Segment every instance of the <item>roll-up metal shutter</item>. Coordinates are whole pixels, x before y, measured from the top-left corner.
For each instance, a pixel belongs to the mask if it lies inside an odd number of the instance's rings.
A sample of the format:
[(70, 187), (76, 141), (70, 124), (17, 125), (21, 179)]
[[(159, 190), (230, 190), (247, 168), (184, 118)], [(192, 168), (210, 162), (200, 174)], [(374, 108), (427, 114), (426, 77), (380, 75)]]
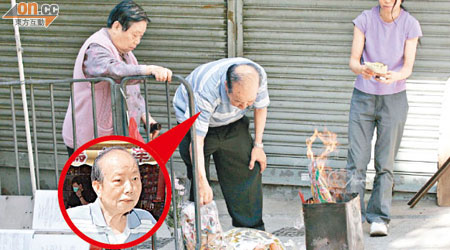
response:
[[(73, 6), (70, 1), (39, 1), (38, 4), (46, 3), (59, 5), (60, 9), (59, 15), (48, 28), (20, 28), (20, 32), (23, 52), (25, 79), (51, 79), (72, 78), (73, 65), (79, 48), (90, 32), (102, 26), (95, 19), (95, 8), (80, 8), (88, 2), (79, 2), (77, 6)], [(59, 164), (61, 169), (67, 158), (67, 152), (62, 140), (61, 129), (69, 98), (68, 83), (67, 88), (60, 85), (55, 87), (55, 111), (57, 130), (58, 145), (53, 145), (49, 86), (35, 86), (35, 107), (37, 123), (35, 132), (31, 126), (31, 136), (37, 135), (39, 158), (34, 162), (39, 164), (41, 178), (40, 179), (41, 189), (56, 188), (56, 182), (54, 176), (53, 148), (57, 147), (59, 155)], [(16, 173), (12, 167), (16, 167), (14, 148), (10, 95), (10, 89), (2, 87), (0, 91), (0, 166), (2, 185), (6, 192), (16, 194)], [(2, 56), (0, 60), (0, 81), (19, 79), (19, 74), (12, 20), (0, 20), (0, 52)], [(15, 86), (14, 92), (17, 127), (17, 131), (19, 155), (19, 167), (28, 168), (28, 162), (22, 101), (19, 87)], [(30, 192), (29, 170), (21, 169), (21, 180), (22, 194)], [(11, 7), (10, 2), (4, 0), (0, 5), (2, 15)], [(27, 91), (30, 125), (32, 108), (29, 87)], [(77, 17), (90, 25), (84, 27), (75, 20)]]
[[(264, 183), (304, 185), (308, 185), (307, 168), (309, 161), (306, 156), (305, 140), (313, 134), (315, 127), (322, 131), (325, 127), (330, 131), (338, 134), (339, 150), (330, 157), (328, 165), (334, 168), (345, 168), (347, 152), (347, 129), (349, 106), (355, 77), (348, 67), (353, 33), (352, 20), (364, 10), (369, 9), (376, 5), (377, 1), (362, 0), (358, 1), (330, 1), (282, 0), (278, 1), (260, 0), (243, 0), (243, 55), (261, 64), (267, 70), (271, 102), (264, 139), (269, 166), (263, 176)], [(403, 139), (395, 167), (396, 191), (415, 191), (436, 171), (439, 140), (439, 121), (442, 113), (441, 106), (444, 96), (445, 82), (450, 76), (450, 25), (448, 21), (450, 14), (450, 3), (446, 1), (421, 1), (407, 0), (404, 5), (420, 22), (424, 35), (418, 50), (414, 71), (408, 83), (408, 94), (410, 109)], [(374, 172), (371, 166), (369, 174)]]
[[(170, 1), (146, 1), (135, 1), (144, 8), (151, 19), (140, 45), (134, 52), (140, 64), (154, 64), (171, 68), (175, 74), (185, 76), (198, 65), (227, 56), (227, 42), (226, 1), (209, 0), (199, 1), (174, 0)], [(48, 28), (20, 28), (26, 79), (52, 79), (71, 78), (75, 60), (80, 47), (88, 37), (106, 24), (109, 13), (119, 1), (96, 1), (50, 0), (36, 2), (40, 3), (59, 4), (59, 15)], [(2, 179), (2, 186), (15, 186), (15, 162), (10, 103), (10, 95), (9, 88), (0, 87), (0, 171), (2, 177), (11, 176), (10, 180)], [(54, 168), (52, 151), (54, 147), (52, 140), (50, 107), (48, 87), (35, 87), (35, 104), (37, 120), (37, 135), (39, 158), (39, 166), (41, 170), (48, 169), (50, 177)], [(19, 79), (14, 34), (11, 20), (0, 20), (0, 81), (15, 80)], [(58, 143), (59, 164), (61, 169), (67, 158), (67, 153), (62, 139), (61, 130), (69, 99), (69, 84), (66, 86), (55, 86), (55, 101)], [(153, 116), (167, 128), (167, 121), (164, 84), (151, 82), (149, 89), (150, 110)], [(28, 166), (24, 125), (20, 89), (16, 87), (14, 92), (16, 112), (20, 167)], [(53, 177), (41, 178), (41, 188), (55, 188), (56, 184)], [(0, 13), (5, 14), (11, 6), (9, 2), (1, 2)], [(23, 177), (24, 190), (30, 189), (27, 183), (30, 177)], [(172, 96), (178, 84), (174, 82), (170, 88)], [(10, 192), (17, 192), (12, 188), (8, 188)], [(31, 106), (29, 101), (30, 118), (31, 120)], [(177, 152), (174, 156), (179, 157)]]
[[(194, 1), (178, 0), (176, 1), (148, 1), (143, 5), (145, 9), (149, 10), (151, 21), (141, 45), (137, 48), (135, 53), (140, 63), (159, 65), (170, 68), (174, 73), (185, 77), (194, 69), (201, 64), (211, 61), (227, 57), (228, 46), (227, 41), (227, 5), (226, 1), (211, 0), (207, 1)], [(167, 131), (168, 125), (167, 118), (166, 95), (165, 85), (151, 80), (148, 89), (149, 109), (153, 117), (163, 125), (163, 132)], [(180, 83), (173, 81), (170, 85), (170, 108), (172, 128), (177, 125), (172, 106), (172, 98)], [(173, 155), (174, 165), (176, 169), (177, 176), (184, 176), (185, 168), (177, 150)]]
[[(327, 128), (339, 135), (340, 150), (332, 156), (328, 165), (339, 168), (345, 167), (347, 140), (347, 129), (349, 102), (355, 77), (348, 68), (353, 27), (351, 21), (364, 10), (373, 7), (377, 2), (370, 0), (334, 0), (324, 1), (288, 0), (274, 1), (262, 0), (196, 1), (136, 1), (147, 10), (152, 20), (142, 42), (135, 52), (140, 63), (161, 65), (171, 68), (177, 74), (185, 76), (197, 65), (228, 56), (230, 46), (237, 49), (237, 54), (254, 60), (267, 69), (271, 102), (268, 121), (264, 138), (268, 155), (269, 167), (264, 174), (264, 183), (291, 185), (308, 184), (304, 174), (309, 161), (306, 157), (305, 139), (312, 135), (314, 128)], [(436, 151), (442, 127), (439, 123), (441, 112), (441, 102), (445, 97), (443, 91), (450, 69), (450, 26), (448, 19), (450, 12), (450, 2), (442, 0), (427, 1), (409, 0), (404, 4), (421, 23), (424, 35), (417, 55), (414, 72), (408, 85), (410, 112), (395, 171), (397, 190), (416, 190), (436, 169)], [(71, 78), (74, 60), (84, 40), (105, 24), (110, 11), (118, 1), (59, 0), (55, 1), (38, 1), (38, 3), (57, 3), (60, 8), (59, 17), (47, 28), (20, 28), (26, 79)], [(9, 89), (0, 87), (0, 174), (3, 187), (15, 179), (13, 147)], [(37, 88), (35, 94), (40, 168), (53, 169), (49, 96), (47, 88)], [(17, 63), (12, 21), (0, 19), (0, 81), (18, 79)], [(61, 135), (61, 128), (69, 98), (67, 88), (57, 87), (55, 93), (59, 158), (60, 168), (67, 158)], [(164, 85), (151, 82), (149, 95), (151, 112), (158, 121), (165, 123), (166, 117)], [(22, 167), (27, 165), (23, 116), (19, 90), (15, 89), (16, 116), (18, 121), (19, 160)], [(243, 35), (239, 20), (235, 22), (236, 44), (228, 44), (227, 23), (233, 22), (231, 16), (241, 14), (243, 22)], [(240, 7), (243, 3), (243, 11), (227, 11), (227, 2)], [(9, 3), (1, 2), (0, 13), (5, 13), (10, 7)], [(40, 187), (55, 187), (51, 179)], [(172, 83), (170, 90), (172, 94), (179, 83)], [(177, 163), (181, 162), (175, 152)]]
[[(143, 7), (149, 11), (151, 20), (144, 38), (135, 53), (140, 63), (159, 65), (170, 68), (174, 73), (185, 77), (194, 69), (201, 64), (211, 61), (227, 57), (227, 5), (226, 1), (211, 0), (207, 1), (194, 1), (178, 0), (176, 1), (146, 1)], [(165, 85), (151, 80), (149, 87), (149, 106), (152, 116), (163, 125), (163, 133), (167, 128), (167, 113), (165, 91)], [(177, 151), (173, 155), (177, 166), (184, 171), (184, 165)], [(170, 93), (172, 97), (179, 86), (179, 82), (171, 82), (170, 87)], [(172, 107), (172, 99), (170, 97), (170, 106), (172, 117), (172, 127), (176, 125), (176, 122)]]

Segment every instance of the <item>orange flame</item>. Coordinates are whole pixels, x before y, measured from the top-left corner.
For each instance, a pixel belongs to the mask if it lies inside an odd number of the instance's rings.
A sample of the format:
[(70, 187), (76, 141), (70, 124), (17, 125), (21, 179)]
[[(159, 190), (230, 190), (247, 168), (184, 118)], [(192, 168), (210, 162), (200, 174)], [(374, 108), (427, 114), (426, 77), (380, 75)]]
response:
[[(309, 167), (309, 172), (311, 180), (311, 190), (313, 197), (315, 203), (330, 202), (334, 202), (336, 201), (332, 194), (332, 190), (334, 185), (330, 188), (328, 183), (330, 178), (327, 178), (325, 171), (332, 169), (325, 166), (327, 159), (329, 154), (336, 150), (338, 144), (337, 141), (337, 136), (336, 134), (326, 130), (322, 133), (315, 129), (314, 134), (310, 138), (306, 140), (307, 148), (307, 157), (311, 160), (311, 164)], [(315, 156), (311, 146), (318, 137), (321, 140), (325, 148), (325, 149), (319, 156)], [(336, 179), (336, 175), (330, 175), (332, 184), (338, 182)]]
[[(307, 148), (307, 154), (308, 158), (312, 161), (317, 161), (321, 163), (322, 164), (317, 164), (323, 167), (327, 158), (327, 156), (331, 153), (336, 149), (338, 144), (337, 141), (337, 135), (325, 129), (324, 133), (318, 131), (316, 128), (313, 136), (306, 140)], [(322, 141), (325, 147), (325, 150), (316, 158), (315, 159), (314, 154), (312, 150), (312, 144), (313, 144), (317, 137)]]

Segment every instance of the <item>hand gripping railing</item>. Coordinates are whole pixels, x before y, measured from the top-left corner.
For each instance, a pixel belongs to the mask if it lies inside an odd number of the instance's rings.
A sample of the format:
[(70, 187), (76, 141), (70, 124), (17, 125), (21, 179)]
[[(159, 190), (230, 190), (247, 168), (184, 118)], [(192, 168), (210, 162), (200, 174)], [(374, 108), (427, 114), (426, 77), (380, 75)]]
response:
[[(200, 249), (201, 243), (201, 234), (200, 213), (198, 197), (198, 187), (197, 174), (193, 174), (192, 187), (194, 191), (195, 217), (196, 239), (196, 249)], [(155, 77), (151, 76), (132, 76), (123, 78), (121, 84), (121, 90), (123, 95), (126, 96), (126, 86), (129, 80), (143, 80), (144, 86), (144, 97), (146, 105), (145, 104), (146, 121), (149, 122), (148, 102), (147, 98), (148, 88), (147, 79)], [(189, 101), (189, 111), (191, 117), (195, 114), (194, 97), (191, 85), (183, 78), (177, 75), (172, 75), (172, 82), (180, 81), (187, 90)], [(197, 173), (198, 166), (198, 162), (196, 150), (197, 141), (196, 140), (195, 122), (194, 125), (190, 128), (192, 152), (192, 158), (193, 173)], [(179, 244), (177, 216), (176, 212), (176, 208), (175, 185), (172, 185), (172, 201), (174, 222), (174, 226), (175, 248), (178, 249)], [(167, 115), (168, 119), (168, 129), (171, 129), (170, 95), (168, 82), (165, 82)], [(172, 156), (169, 162), (171, 178), (174, 182), (175, 178)], [(147, 124), (146, 136), (148, 141), (150, 140), (150, 124)]]

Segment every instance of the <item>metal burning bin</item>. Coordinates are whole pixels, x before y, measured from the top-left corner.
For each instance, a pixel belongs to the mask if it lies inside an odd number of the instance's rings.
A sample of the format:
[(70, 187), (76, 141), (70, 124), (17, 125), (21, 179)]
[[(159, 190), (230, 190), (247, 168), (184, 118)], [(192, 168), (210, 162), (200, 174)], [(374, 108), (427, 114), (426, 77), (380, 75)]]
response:
[(307, 250), (345, 250), (343, 249), (355, 250), (364, 249), (363, 234), (361, 218), (360, 198), (357, 193), (343, 195), (343, 198), (335, 203), (331, 203), (303, 204), (303, 211), (305, 228), (306, 246)]

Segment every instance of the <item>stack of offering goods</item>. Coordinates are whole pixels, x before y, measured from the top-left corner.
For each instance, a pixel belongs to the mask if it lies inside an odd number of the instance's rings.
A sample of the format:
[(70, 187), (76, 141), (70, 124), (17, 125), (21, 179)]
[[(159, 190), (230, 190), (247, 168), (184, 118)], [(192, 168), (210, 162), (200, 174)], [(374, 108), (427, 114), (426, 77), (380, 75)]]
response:
[(374, 62), (375, 63), (368, 62), (363, 63), (371, 70), (376, 74), (384, 75), (386, 74), (388, 69), (387, 65), (383, 64), (384, 63)]
[(385, 75), (386, 75), (388, 70), (388, 66), (382, 63), (376, 62), (375, 63), (365, 62), (365, 65), (375, 73), (375, 78), (385, 81), (386, 79)]
[(223, 241), (225, 246), (224, 250), (286, 250), (280, 240), (271, 234), (267, 232), (259, 230), (247, 228), (236, 228), (228, 231), (223, 234)]
[[(214, 201), (200, 207), (201, 221), (201, 250), (211, 249), (218, 250), (285, 250), (284, 246), (278, 238), (267, 232), (248, 228), (238, 228), (232, 229), (224, 233), (220, 224), (217, 207)], [(195, 249), (196, 242), (195, 219), (195, 208), (193, 202), (190, 202), (182, 208), (182, 227), (184, 243), (186, 247), (186, 249), (191, 250)]]
[[(201, 249), (223, 249), (222, 244), (221, 235), (223, 231), (219, 220), (217, 207), (214, 201), (210, 203), (200, 207), (201, 221)], [(185, 245), (188, 250), (195, 249), (196, 240), (195, 221), (195, 207), (193, 202), (189, 202), (183, 207), (182, 212), (182, 220), (181, 224), (183, 233), (183, 237)]]

